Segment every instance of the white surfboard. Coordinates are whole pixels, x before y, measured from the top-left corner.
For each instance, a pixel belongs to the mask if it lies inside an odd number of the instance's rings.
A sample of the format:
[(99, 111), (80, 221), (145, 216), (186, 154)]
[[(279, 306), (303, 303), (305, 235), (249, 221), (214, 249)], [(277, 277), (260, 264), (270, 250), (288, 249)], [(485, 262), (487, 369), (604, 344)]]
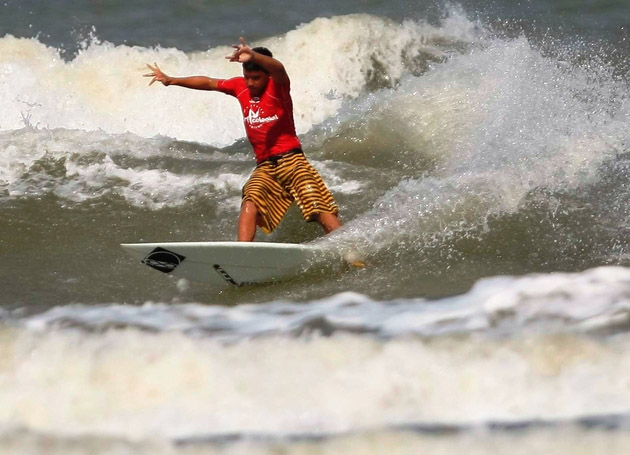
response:
[(297, 274), (324, 257), (323, 251), (313, 245), (260, 242), (173, 242), (171, 243), (133, 243), (120, 245), (128, 252), (139, 259), (144, 264), (162, 272), (186, 279), (218, 285), (227, 285), (237, 286), (275, 281)]

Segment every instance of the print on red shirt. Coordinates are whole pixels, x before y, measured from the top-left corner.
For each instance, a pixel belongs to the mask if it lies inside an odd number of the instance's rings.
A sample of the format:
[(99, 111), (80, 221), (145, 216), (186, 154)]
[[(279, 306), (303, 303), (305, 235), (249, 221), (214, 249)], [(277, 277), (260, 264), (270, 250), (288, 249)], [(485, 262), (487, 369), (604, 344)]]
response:
[(236, 97), (241, 105), (247, 136), (253, 147), (256, 155), (257, 162), (261, 162), (273, 156), (281, 154), (293, 149), (301, 148), (301, 144), (295, 130), (292, 101), (290, 95), (290, 84), (279, 85), (271, 78), (264, 94), (260, 98), (251, 96), (243, 77), (237, 77), (226, 80), (221, 80), (218, 85), (218, 90), (226, 94)]

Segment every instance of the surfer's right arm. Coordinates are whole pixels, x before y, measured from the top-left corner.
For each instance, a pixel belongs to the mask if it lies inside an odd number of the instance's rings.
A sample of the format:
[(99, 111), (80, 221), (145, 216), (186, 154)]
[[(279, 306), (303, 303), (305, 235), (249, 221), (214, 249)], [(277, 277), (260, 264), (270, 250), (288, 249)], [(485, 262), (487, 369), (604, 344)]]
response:
[(204, 76), (178, 77), (173, 77), (169, 76), (162, 71), (155, 62), (153, 67), (147, 63), (147, 67), (152, 71), (150, 73), (144, 74), (144, 77), (151, 77), (152, 79), (149, 85), (151, 85), (155, 82), (161, 82), (164, 86), (175, 85), (187, 88), (202, 90), (217, 90), (219, 81), (220, 80)]

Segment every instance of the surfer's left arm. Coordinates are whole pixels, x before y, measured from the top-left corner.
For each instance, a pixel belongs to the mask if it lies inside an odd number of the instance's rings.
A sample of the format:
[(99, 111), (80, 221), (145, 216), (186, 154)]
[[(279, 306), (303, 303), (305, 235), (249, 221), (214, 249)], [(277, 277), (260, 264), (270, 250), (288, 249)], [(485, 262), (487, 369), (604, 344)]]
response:
[(152, 78), (149, 84), (150, 85), (156, 82), (160, 82), (165, 86), (174, 85), (197, 90), (218, 90), (219, 79), (212, 78), (205, 76), (173, 77), (170, 76), (163, 72), (155, 62), (153, 67), (147, 63), (147, 67), (152, 71), (149, 73), (143, 76)]
[(248, 45), (243, 37), (240, 37), (241, 45), (234, 45), (235, 50), (232, 55), (226, 57), (231, 62), (240, 62), (238, 63), (252, 62), (256, 63), (269, 72), (274, 81), (281, 85), (288, 84), (289, 82), (289, 77), (283, 64), (275, 58), (256, 52)]

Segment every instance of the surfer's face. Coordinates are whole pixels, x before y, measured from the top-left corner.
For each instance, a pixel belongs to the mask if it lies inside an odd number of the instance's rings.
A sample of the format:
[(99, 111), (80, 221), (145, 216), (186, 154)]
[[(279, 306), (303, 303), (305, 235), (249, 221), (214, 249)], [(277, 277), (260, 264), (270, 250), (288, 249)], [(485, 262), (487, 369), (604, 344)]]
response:
[(244, 70), (243, 73), (247, 86), (252, 96), (260, 97), (266, 89), (269, 81), (270, 76), (266, 72), (259, 70)]

